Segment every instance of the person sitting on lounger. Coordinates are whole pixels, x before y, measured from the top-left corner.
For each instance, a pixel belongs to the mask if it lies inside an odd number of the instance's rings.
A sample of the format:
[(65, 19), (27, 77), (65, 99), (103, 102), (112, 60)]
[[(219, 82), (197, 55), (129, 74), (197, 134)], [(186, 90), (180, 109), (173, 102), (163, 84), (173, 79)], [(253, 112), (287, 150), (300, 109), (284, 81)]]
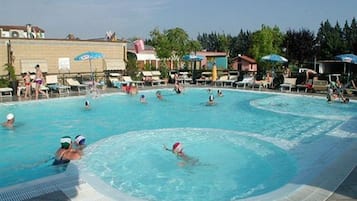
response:
[(68, 164), (71, 160), (77, 160), (81, 158), (83, 152), (81, 150), (72, 148), (72, 140), (70, 136), (65, 136), (60, 139), (60, 144), (61, 144), (60, 148), (56, 151), (53, 163), (53, 165), (64, 165)]
[(14, 127), (15, 117), (13, 113), (9, 113), (6, 117), (7, 121), (2, 124), (3, 126), (8, 128), (12, 128)]

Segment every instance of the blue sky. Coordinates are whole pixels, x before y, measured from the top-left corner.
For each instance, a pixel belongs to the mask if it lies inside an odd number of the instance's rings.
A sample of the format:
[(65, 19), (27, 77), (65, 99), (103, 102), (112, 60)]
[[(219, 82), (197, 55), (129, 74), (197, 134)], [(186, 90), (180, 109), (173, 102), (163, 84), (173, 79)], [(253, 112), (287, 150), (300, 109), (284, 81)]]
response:
[(338, 21), (342, 27), (347, 19), (349, 23), (357, 14), (357, 0), (248, 0), (224, 0), (218, 1), (206, 0), (91, 0), (2, 0), (0, 7), (0, 25), (19, 25), (32, 24), (40, 27), (45, 30), (47, 38), (65, 38), (70, 32), (82, 39), (104, 37), (105, 33), (110, 30), (116, 33), (119, 38), (130, 38), (134, 37), (149, 38), (149, 32), (158, 27), (160, 31), (178, 27), (184, 29), (193, 40), (200, 33), (209, 33), (213, 32), (229, 34), (236, 36), (241, 29), (252, 31), (259, 30), (262, 24), (273, 26), (277, 25), (283, 32), (290, 29), (297, 30), (304, 28), (317, 32), (321, 22), (328, 20), (334, 26)]

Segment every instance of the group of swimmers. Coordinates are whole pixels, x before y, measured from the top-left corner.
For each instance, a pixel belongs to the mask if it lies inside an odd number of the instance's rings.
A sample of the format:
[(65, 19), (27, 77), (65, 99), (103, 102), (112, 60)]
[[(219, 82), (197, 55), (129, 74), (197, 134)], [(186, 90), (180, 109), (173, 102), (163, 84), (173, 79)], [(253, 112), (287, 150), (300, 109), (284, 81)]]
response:
[(77, 135), (74, 140), (74, 142), (73, 142), (71, 137), (69, 136), (65, 136), (60, 139), (60, 148), (56, 151), (54, 159), (52, 165), (63, 165), (67, 164), (72, 160), (77, 160), (81, 158), (83, 154), (83, 150), (86, 146), (85, 141), (85, 137), (81, 135)]

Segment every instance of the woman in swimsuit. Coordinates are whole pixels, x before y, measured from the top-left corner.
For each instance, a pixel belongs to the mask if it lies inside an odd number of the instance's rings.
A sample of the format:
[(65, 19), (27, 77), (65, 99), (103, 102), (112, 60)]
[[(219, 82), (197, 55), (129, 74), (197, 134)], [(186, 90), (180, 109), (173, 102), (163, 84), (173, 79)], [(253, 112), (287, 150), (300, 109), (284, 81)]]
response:
[(31, 82), (30, 73), (28, 72), (26, 72), (26, 74), (23, 79), (24, 79), (25, 87), (25, 93), (24, 97), (26, 98), (30, 98), (31, 94), (30, 95), (31, 89)]
[(72, 140), (70, 136), (65, 136), (60, 139), (61, 146), (56, 152), (54, 160), (53, 165), (60, 165), (67, 164), (72, 160), (76, 160), (80, 159), (83, 154), (83, 153), (81, 150), (72, 148)]

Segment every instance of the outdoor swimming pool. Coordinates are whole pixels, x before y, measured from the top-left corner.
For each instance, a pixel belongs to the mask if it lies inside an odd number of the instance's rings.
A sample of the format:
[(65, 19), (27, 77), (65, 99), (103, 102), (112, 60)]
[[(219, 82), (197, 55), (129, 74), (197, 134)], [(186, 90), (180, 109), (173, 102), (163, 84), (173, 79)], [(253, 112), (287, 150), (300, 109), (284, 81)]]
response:
[[(66, 98), (33, 102), (8, 103), (1, 105), (0, 117), (12, 111), (16, 117), (16, 127), (13, 131), (1, 127), (2, 139), (2, 150), (0, 170), (0, 187), (3, 187), (59, 173), (64, 169), (51, 166), (51, 158), (59, 145), (59, 138), (65, 135), (75, 136), (79, 134), (86, 136), (88, 145), (85, 157), (76, 163), (80, 171), (91, 172), (109, 185), (131, 196), (149, 200), (231, 200), (254, 197), (273, 191), (288, 184), (306, 184), (356, 141), (356, 124), (357, 105), (353, 102), (349, 104), (327, 104), (325, 99), (263, 93), (250, 93), (224, 89), (224, 97), (215, 97), (217, 105), (211, 107), (205, 106), (208, 96), (207, 89), (188, 89), (183, 95), (177, 95), (171, 90), (162, 90), (164, 101), (156, 100), (155, 91), (143, 91), (149, 104), (139, 104), (139, 97), (120, 94), (103, 95), (95, 99), (90, 99), (92, 109), (88, 111), (84, 110), (85, 97)], [(161, 148), (163, 144), (170, 146), (177, 141), (182, 142), (188, 155), (199, 159), (200, 165), (180, 167), (178, 158)]]

